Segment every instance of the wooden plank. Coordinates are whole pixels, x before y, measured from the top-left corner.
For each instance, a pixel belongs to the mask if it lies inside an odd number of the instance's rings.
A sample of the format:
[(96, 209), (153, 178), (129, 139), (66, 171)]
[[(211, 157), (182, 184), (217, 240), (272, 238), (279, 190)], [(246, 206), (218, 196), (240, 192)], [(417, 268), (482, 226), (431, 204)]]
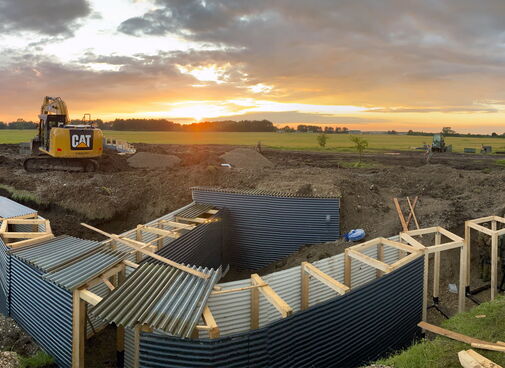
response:
[[(436, 252), (434, 255), (434, 263), (433, 284), (433, 298), (438, 298), (439, 296), (440, 282), (440, 262), (441, 264), (440, 252)], [(441, 235), (438, 231), (435, 235), (435, 245), (440, 245), (441, 241)]]
[[(409, 217), (407, 221), (407, 226), (409, 225), (411, 216), (413, 218), (417, 229), (420, 229), (419, 223), (418, 222), (417, 217), (415, 213), (414, 208), (411, 201), (409, 197), (407, 197), (407, 201), (409, 206), (410, 212)], [(416, 198), (416, 204), (417, 202), (417, 196)]]
[(181, 234), (178, 233), (170, 230), (160, 229), (154, 227), (148, 226), (144, 226), (140, 229), (143, 231), (159, 235), (173, 237), (171, 238), (176, 238), (180, 237)]
[(209, 337), (212, 338), (217, 338), (220, 336), (220, 332), (217, 324), (211, 312), (210, 308), (207, 305), (204, 309), (203, 314), (203, 319), (206, 324), (209, 328)]
[[(250, 322), (250, 328), (251, 330), (259, 328), (259, 292), (258, 288), (252, 288), (251, 291), (250, 295), (251, 299), (250, 306), (251, 311)], [(252, 274), (251, 276), (251, 283), (254, 284), (254, 280), (252, 278)]]
[(469, 221), (465, 221), (465, 242), (466, 262), (467, 267), (466, 270), (466, 281), (465, 285), (466, 287), (470, 287), (471, 274), (471, 229), (468, 225)]
[(410, 235), (407, 233), (403, 233), (403, 232), (399, 234), (400, 238), (401, 239), (402, 239), (408, 243), (410, 245), (415, 248), (419, 250), (424, 250), (426, 247), (421, 243), (415, 239)]
[(423, 283), (423, 304), (422, 317), (422, 321), (425, 322), (427, 321), (427, 312), (428, 306), (427, 302), (428, 296), (428, 292), (429, 270), (429, 255), (425, 252), (424, 258), (424, 262)]
[(405, 233), (411, 236), (417, 236), (434, 233), (438, 231), (438, 228), (436, 227), (431, 227), (427, 228), (423, 228), (418, 230), (410, 230), (403, 233)]
[(35, 224), (44, 224), (49, 220), (45, 219), (27, 219), (15, 218), (11, 218), (13, 219), (9, 219), (3, 220), (8, 222), (8, 224), (13, 225)]
[(253, 285), (245, 287), (231, 289), (217, 290), (211, 292), (211, 295), (218, 295), (232, 293), (250, 290), (251, 289), (261, 287), (266, 285), (268, 284), (265, 284), (261, 285)]
[(134, 328), (133, 350), (133, 368), (140, 368), (140, 341), (141, 329), (141, 325), (136, 325)]
[(96, 277), (92, 279), (87, 281), (81, 285), (77, 286), (77, 288), (83, 288), (81, 287), (90, 288), (103, 282), (103, 279), (106, 278), (106, 279), (115, 275), (123, 271), (125, 266), (124, 263), (120, 262), (122, 263), (117, 264), (101, 274)]
[(107, 287), (112, 291), (115, 290), (115, 286), (106, 278), (102, 278), (102, 280)]
[(181, 221), (194, 222), (199, 224), (209, 222), (209, 219), (199, 218), (188, 218), (177, 216), (176, 215), (176, 220), (179, 221)]
[(458, 312), (461, 313), (465, 311), (466, 291), (466, 281), (467, 259), (467, 255), (465, 247), (460, 247), (460, 265), (459, 276), (458, 299)]
[(123, 263), (127, 266), (132, 268), (136, 268), (135, 269), (139, 267), (139, 264), (133, 262), (128, 260), (123, 260)]
[[(377, 244), (377, 258), (379, 261), (384, 262), (384, 246), (383, 244), (379, 244), (378, 246)], [(376, 270), (376, 278), (378, 278), (382, 277), (384, 273), (380, 270)]]
[(8, 221), (6, 220), (2, 220), (2, 222), (0, 226), (0, 234), (2, 234), (6, 232), (8, 227)]
[(469, 222), (471, 222), (475, 224), (481, 224), (487, 222), (489, 222), (495, 220), (496, 216), (486, 216), (488, 217), (484, 217), (476, 219), (469, 220)]
[(7, 238), (12, 239), (29, 239), (46, 235), (48, 234), (44, 232), (4, 232), (2, 235)]
[[(293, 310), (268, 284), (258, 289), (261, 294), (280, 312), (283, 318), (290, 316), (293, 312)], [(252, 274), (251, 277), (253, 284), (261, 284), (265, 283), (261, 277), (257, 274)]]
[[(408, 228), (412, 219), (413, 213), (412, 215), (413, 210), (410, 211), (412, 212), (410, 212), (406, 222)], [(415, 209), (418, 202), (418, 196), (416, 196), (412, 204), (412, 209)], [(408, 196), (407, 198), (409, 198)]]
[(387, 273), (391, 272), (391, 270), (390, 266), (384, 263), (366, 255), (362, 253), (352, 250), (354, 249), (348, 248), (348, 253), (347, 251), (348, 256), (360, 261), (363, 263)]
[(144, 254), (162, 262), (198, 277), (206, 279), (210, 277), (210, 275), (197, 271), (191, 268), (170, 260), (156, 254), (152, 252), (141, 248), (146, 243), (141, 243), (137, 241), (131, 239), (123, 238), (115, 234), (110, 234), (86, 224), (82, 223), (80, 224), (103, 235), (111, 238), (121, 242)]
[(426, 252), (430, 254), (435, 253), (439, 253), (439, 252), (457, 248), (464, 247), (464, 243), (459, 241), (457, 242), (451, 242), (443, 244), (426, 247)]
[(491, 301), (495, 300), (496, 295), (498, 292), (497, 288), (498, 270), (498, 237), (497, 233), (492, 235), (491, 250)]
[(418, 251), (419, 250), (413, 247), (413, 246), (394, 241), (385, 238), (381, 238), (381, 243), (388, 246), (399, 249), (405, 251), (409, 253), (414, 253)]
[(124, 352), (124, 339), (125, 335), (124, 328), (123, 326), (117, 326), (116, 331), (116, 351), (120, 353), (123, 352)]
[(397, 198), (395, 198), (397, 197), (393, 198), (394, 204), (398, 215), (402, 226), (403, 231), (408, 231), (408, 226), (405, 220), (404, 216)]
[(24, 240), (12, 243), (5, 244), (12, 248), (18, 248), (26, 246), (31, 245), (37, 244), (44, 241), (49, 240), (54, 238), (54, 234), (48, 234), (36, 238)]
[(389, 266), (391, 271), (395, 270), (412, 261), (422, 255), (423, 255), (423, 252), (415, 252), (417, 253), (410, 254), (397, 261)]
[(303, 310), (307, 309), (309, 306), (309, 296), (310, 278), (309, 274), (306, 271), (306, 266), (309, 262), (302, 262), (300, 267), (301, 275), (301, 308), (299, 309)]
[(352, 287), (352, 260), (350, 256), (349, 255), (348, 249), (345, 249), (344, 260), (344, 284), (350, 288)]
[(72, 368), (80, 368), (84, 367), (84, 360), (85, 354), (84, 354), (86, 335), (86, 305), (80, 297), (80, 290), (74, 290), (73, 295), (73, 311), (72, 334)]
[(423, 329), (442, 336), (471, 345), (473, 343), (488, 345), (493, 345), (500, 346), (495, 344), (482, 340), (471, 337), (455, 332), (430, 324), (426, 322), (421, 322), (417, 325)]
[(183, 229), (191, 230), (195, 228), (196, 226), (197, 225), (185, 224), (173, 221), (167, 220), (160, 220), (160, 223), (162, 223), (172, 227), (175, 227)]
[(488, 344), (476, 343), (472, 343), (471, 345), (472, 347), (481, 349), (486, 350), (502, 352), (505, 352), (505, 346), (504, 346), (497, 344)]
[(313, 265), (307, 262), (302, 262), (305, 272), (341, 295), (345, 294), (350, 290), (347, 286), (336, 280), (331, 277)]
[(83, 300), (92, 305), (95, 306), (102, 301), (103, 298), (96, 294), (86, 289), (82, 289), (84, 290), (77, 290), (79, 293), (79, 297)]
[(473, 350), (463, 351), (465, 350), (458, 352), (458, 358), (460, 363), (463, 368), (501, 368), (501, 366), (484, 357)]
[(438, 232), (455, 242), (463, 242), (464, 240), (464, 239), (453, 233), (447, 230), (442, 227), (437, 227), (438, 231)]
[(349, 249), (352, 249), (358, 251), (362, 251), (373, 247), (379, 244), (381, 244), (383, 238), (376, 238), (363, 243), (362, 243), (349, 247)]
[(492, 236), (494, 232), (492, 230), (480, 225), (473, 223), (470, 221), (469, 223), (468, 221), (468, 226), (469, 226), (474, 229), (490, 236)]

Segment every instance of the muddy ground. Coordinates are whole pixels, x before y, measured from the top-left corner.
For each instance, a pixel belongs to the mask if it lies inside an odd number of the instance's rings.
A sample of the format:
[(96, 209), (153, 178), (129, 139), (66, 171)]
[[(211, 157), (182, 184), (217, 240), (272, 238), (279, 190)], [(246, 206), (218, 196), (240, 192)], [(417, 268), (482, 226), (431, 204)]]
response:
[[(341, 224), (342, 233), (357, 227), (366, 230), (368, 240), (377, 236), (391, 236), (400, 232), (401, 226), (391, 198), (419, 197), (416, 213), (421, 227), (442, 226), (462, 236), (465, 220), (493, 214), (501, 215), (505, 214), (505, 167), (496, 164), (497, 156), (450, 154), (435, 154), (429, 165), (425, 163), (422, 152), (395, 152), (368, 154), (363, 157), (363, 167), (354, 167), (360, 158), (357, 154), (274, 150), (263, 150), (263, 154), (273, 165), (266, 165), (259, 161), (241, 167), (221, 168), (222, 156), (231, 161), (234, 157), (228, 153), (238, 147), (213, 145), (201, 146), (136, 144), (138, 151), (172, 156), (173, 165), (161, 169), (129, 167), (127, 157), (109, 153), (104, 155), (99, 173), (26, 173), (22, 167), (23, 156), (18, 155), (17, 145), (0, 145), (0, 195), (17, 196), (15, 190), (29, 191), (34, 197), (23, 199), (26, 204), (39, 210), (40, 214), (51, 220), (54, 233), (102, 239), (78, 224), (86, 222), (110, 232), (120, 233), (181, 207), (191, 201), (190, 186), (216, 186), (234, 188), (252, 188), (338, 195), (342, 195)], [(259, 273), (266, 273), (297, 265), (303, 260), (313, 261), (339, 253), (349, 244), (341, 241), (303, 248), (299, 253), (268, 267)], [(457, 250), (442, 256), (442, 274), (441, 297), (443, 306), (448, 314), (454, 314), (457, 296), (447, 291), (449, 283), (457, 283)], [(471, 254), (474, 268), (472, 283), (477, 287), (483, 283), (478, 277), (478, 250)], [(440, 313), (430, 310), (430, 320), (437, 324), (442, 317)], [(226, 278), (242, 277), (243, 273), (232, 270)], [(485, 292), (476, 297), (484, 300), (488, 298)]]

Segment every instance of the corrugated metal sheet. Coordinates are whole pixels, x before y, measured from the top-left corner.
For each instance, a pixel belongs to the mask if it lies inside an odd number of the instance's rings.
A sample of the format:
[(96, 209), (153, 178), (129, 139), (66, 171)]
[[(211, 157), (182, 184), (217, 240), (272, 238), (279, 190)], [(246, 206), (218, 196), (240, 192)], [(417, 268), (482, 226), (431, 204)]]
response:
[[(155, 253), (179, 263), (186, 263), (204, 267), (217, 269), (224, 264), (228, 264), (228, 237), (229, 227), (226, 210), (219, 210), (219, 212), (209, 218), (211, 222), (201, 224), (171, 242)], [(147, 258), (146, 261), (159, 264), (161, 262)]]
[(214, 206), (209, 204), (197, 203), (195, 203), (189, 207), (184, 209), (179, 212), (177, 212), (176, 217), (193, 218), (197, 217), (206, 212), (214, 208)]
[(51, 272), (45, 275), (44, 278), (68, 290), (73, 290), (96, 277), (97, 277), (108, 269), (119, 263), (126, 257), (125, 253), (117, 250), (105, 249), (101, 249), (70, 265), (55, 272)]
[(187, 340), (161, 334), (145, 333), (141, 334), (140, 363), (141, 367), (220, 367), (235, 368), (253, 367), (258, 368), (269, 367), (313, 367), (317, 368), (336, 367), (342, 368), (355, 367), (409, 344), (418, 332), (417, 323), (421, 320), (422, 308), (423, 258), (421, 257), (402, 268), (361, 287), (356, 288), (344, 296), (334, 298), (259, 329), (212, 340)]
[(38, 268), (44, 272), (48, 272), (70, 261), (95, 250), (102, 246), (101, 242), (80, 239), (66, 235), (62, 235), (50, 240), (30, 246), (11, 250), (11, 253), (24, 260), (25, 262)]
[[(92, 313), (94, 306), (87, 303), (87, 339), (93, 335), (101, 330), (110, 324), (98, 318)], [(93, 293), (103, 298), (104, 298), (111, 294), (111, 290), (103, 283), (101, 283), (96, 285), (88, 289)]]
[(104, 299), (94, 308), (93, 313), (100, 318), (109, 322), (126, 327), (133, 327), (139, 324), (147, 324), (153, 328), (162, 330), (177, 336), (186, 337), (191, 335), (201, 315), (213, 286), (217, 283), (221, 275), (220, 269), (216, 270), (192, 267), (211, 276), (207, 279), (201, 278), (167, 265), (144, 263), (128, 277), (125, 283), (113, 291), (110, 296)]
[(9, 316), (9, 298), (10, 276), (10, 256), (8, 253), (9, 249), (0, 238), (0, 313), (5, 316)]
[(7, 198), (0, 195), (0, 218), (11, 218), (28, 215), (33, 214), (37, 214), (37, 211)]
[(241, 191), (239, 193), (221, 190), (193, 188), (193, 198), (196, 202), (209, 204), (229, 210), (231, 234), (231, 263), (238, 268), (249, 269), (257, 269), (284, 258), (295, 252), (305, 244), (318, 243), (337, 239), (339, 235), (340, 198), (308, 198), (293, 196), (279, 196), (260, 194), (251, 194)]
[(310, 194), (310, 195), (295, 193), (290, 193), (286, 192), (269, 190), (253, 189), (246, 189), (224, 188), (198, 186), (190, 188), (194, 191), (196, 190), (202, 192), (202, 191), (217, 192), (232, 194), (262, 196), (293, 198), (338, 198), (341, 196), (329, 196), (322, 194)]
[(40, 271), (34, 269), (15, 256), (11, 256), (11, 316), (41, 347), (56, 359), (59, 367), (70, 367), (72, 351), (72, 293), (42, 279)]

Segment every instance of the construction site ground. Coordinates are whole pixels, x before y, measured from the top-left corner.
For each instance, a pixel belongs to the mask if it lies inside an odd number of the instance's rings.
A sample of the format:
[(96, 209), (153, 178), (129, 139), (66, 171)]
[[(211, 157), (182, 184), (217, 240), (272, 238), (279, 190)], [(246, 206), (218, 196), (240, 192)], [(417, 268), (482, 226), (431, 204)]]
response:
[[(357, 228), (365, 229), (368, 240), (378, 236), (388, 237), (400, 233), (401, 227), (392, 199), (419, 196), (416, 212), (421, 227), (441, 226), (461, 236), (464, 230), (464, 221), (493, 214), (502, 216), (505, 212), (505, 168), (496, 161), (505, 157), (494, 155), (435, 154), (429, 164), (425, 162), (423, 152), (384, 152), (364, 155), (360, 165), (358, 154), (276, 150), (265, 149), (262, 156), (252, 149), (244, 160), (244, 147), (212, 145), (160, 145), (136, 144), (137, 152), (142, 153), (131, 167), (132, 157), (106, 152), (102, 158), (100, 170), (95, 173), (48, 172), (28, 173), (23, 170), (22, 164), (24, 157), (18, 153), (18, 145), (0, 145), (0, 194), (37, 209), (41, 216), (50, 219), (54, 233), (93, 239), (103, 239), (78, 224), (85, 222), (109, 232), (120, 233), (181, 207), (192, 201), (190, 187), (195, 186), (216, 186), (232, 188), (252, 188), (312, 194), (341, 195), (341, 233)], [(263, 274), (299, 265), (303, 260), (314, 261), (342, 252), (350, 244), (342, 240), (328, 243), (307, 246), (286, 259), (269, 266), (258, 273)], [(442, 254), (441, 306), (448, 315), (455, 315), (457, 308), (457, 295), (448, 292), (448, 284), (458, 282), (459, 260), (458, 250)], [(476, 245), (472, 252), (472, 286), (477, 287), (484, 283), (479, 278), (479, 253)], [(97, 354), (91, 347), (88, 351), (91, 360), (103, 355), (102, 366), (115, 366), (108, 353)], [(149, 154), (168, 155), (161, 168), (152, 166)], [(250, 272), (231, 269), (225, 280), (249, 277)], [(444, 317), (432, 308), (428, 320), (439, 325)], [(482, 301), (489, 300), (489, 290), (475, 296)], [(114, 334), (110, 332), (96, 338), (114, 338)], [(467, 299), (467, 309), (476, 305)], [(231, 168), (220, 165), (231, 164)]]

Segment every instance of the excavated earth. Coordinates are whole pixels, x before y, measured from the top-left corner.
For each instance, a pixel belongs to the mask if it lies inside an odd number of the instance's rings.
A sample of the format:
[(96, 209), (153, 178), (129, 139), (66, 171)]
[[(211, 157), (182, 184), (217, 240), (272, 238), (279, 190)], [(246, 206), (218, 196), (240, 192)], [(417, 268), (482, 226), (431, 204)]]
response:
[[(41, 215), (51, 220), (53, 232), (87, 238), (102, 239), (78, 224), (86, 222), (110, 232), (121, 233), (191, 202), (191, 186), (217, 186), (221, 187), (271, 189), (308, 194), (341, 195), (341, 232), (363, 227), (368, 238), (397, 235), (402, 229), (391, 198), (419, 197), (416, 213), (421, 227), (441, 226), (462, 236), (464, 221), (493, 214), (501, 215), (505, 214), (505, 167), (496, 164), (499, 156), (444, 154), (434, 155), (430, 164), (424, 163), (422, 152), (394, 152), (367, 154), (363, 158), (363, 167), (355, 167), (359, 159), (359, 155), (344, 153), (274, 150), (263, 150), (263, 156), (252, 149), (244, 160), (244, 147), (212, 145), (160, 145), (136, 144), (137, 151), (159, 155), (168, 155), (167, 161), (175, 163), (162, 168), (150, 167), (130, 167), (128, 157), (106, 152), (97, 173), (69, 173), (65, 172), (27, 173), (22, 168), (23, 156), (18, 154), (18, 145), (0, 145), (0, 195), (8, 196), (39, 210)], [(339, 253), (350, 244), (341, 240), (334, 242), (304, 247), (297, 253), (259, 272), (266, 273), (298, 265), (303, 260), (313, 261)], [(457, 295), (448, 292), (448, 283), (457, 283), (458, 256), (456, 250), (442, 256), (442, 274), (441, 299), (448, 314), (455, 313)], [(226, 279), (246, 278), (249, 274), (231, 269)], [(437, 324), (442, 315), (430, 309), (430, 319)], [(472, 282), (477, 286), (481, 285), (476, 268)], [(472, 255), (472, 263), (478, 267), (478, 249)], [(485, 300), (489, 296), (484, 292), (476, 297)], [(221, 163), (231, 163), (232, 167), (222, 167)]]

